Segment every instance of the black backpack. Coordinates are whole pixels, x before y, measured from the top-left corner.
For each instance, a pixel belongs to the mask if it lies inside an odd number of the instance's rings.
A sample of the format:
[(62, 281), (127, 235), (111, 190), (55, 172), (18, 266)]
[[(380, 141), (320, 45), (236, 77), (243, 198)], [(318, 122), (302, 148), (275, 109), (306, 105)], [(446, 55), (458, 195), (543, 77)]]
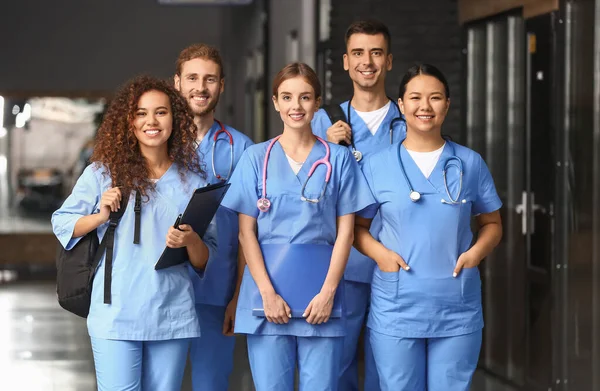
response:
[[(56, 260), (57, 274), (57, 295), (60, 306), (73, 314), (86, 318), (90, 308), (93, 279), (98, 265), (106, 249), (104, 284), (104, 304), (111, 304), (111, 290), (114, 237), (116, 229), (126, 209), (129, 197), (122, 197), (120, 209), (116, 212), (110, 212), (109, 225), (100, 243), (98, 237), (96, 229), (87, 234), (70, 250), (66, 251), (60, 243), (58, 247)], [(141, 207), (141, 195), (136, 191), (135, 208), (135, 221), (134, 244), (139, 244), (139, 239)]]
[[(347, 123), (348, 121), (345, 114), (340, 105), (335, 103), (330, 103), (332, 104), (327, 104), (322, 107), (328, 116), (332, 124), (332, 125), (339, 121), (339, 120), (343, 121)], [(341, 141), (338, 145), (348, 146), (345, 141)]]

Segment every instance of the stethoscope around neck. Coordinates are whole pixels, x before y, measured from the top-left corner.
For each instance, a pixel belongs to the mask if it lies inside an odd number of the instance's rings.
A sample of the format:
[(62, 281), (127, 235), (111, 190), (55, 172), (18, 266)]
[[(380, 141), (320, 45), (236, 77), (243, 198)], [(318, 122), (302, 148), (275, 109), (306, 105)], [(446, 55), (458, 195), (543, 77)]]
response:
[[(314, 162), (310, 169), (306, 179), (303, 184), (300, 196), (301, 200), (310, 203), (318, 203), (324, 196), (332, 171), (332, 167), (330, 161), (330, 147), (324, 140), (319, 137), (315, 138), (324, 145), (326, 152), (324, 157)], [(323, 163), (327, 169), (325, 180), (319, 197), (315, 199), (306, 197), (304, 194), (307, 183), (312, 176), (317, 167)], [(262, 197), (257, 202), (257, 208), (263, 213), (268, 212), (271, 206), (271, 202), (267, 197), (266, 186), (268, 161), (270, 156), (270, 153), (274, 145), (282, 135), (279, 135), (272, 140), (268, 146), (263, 163), (262, 184)]]
[[(220, 127), (213, 136), (213, 141), (211, 155), (211, 162), (213, 174), (215, 178), (219, 180), (224, 182), (228, 181), (230, 177), (233, 170), (234, 162), (234, 152), (233, 147), (234, 143), (233, 138), (231, 134), (220, 121), (215, 119), (215, 121)], [(215, 166), (215, 158), (216, 146), (219, 140), (224, 141), (228, 141), (229, 145), (230, 155), (230, 159), (229, 168), (226, 176), (224, 177), (217, 173)], [(219, 135), (223, 133), (227, 136), (227, 139), (219, 139)]]
[[(394, 124), (398, 121), (402, 121), (404, 120), (398, 105), (395, 101), (388, 96), (389, 101), (395, 106), (400, 116), (393, 119), (390, 123), (389, 131), (390, 137), (390, 145), (394, 144), (393, 143), (393, 130)], [(357, 162), (360, 162), (363, 158), (363, 154), (356, 148), (353, 135), (351, 135), (351, 145), (352, 153)], [(348, 102), (346, 117), (349, 125), (352, 131), (351, 107), (353, 95)]]
[[(445, 204), (456, 205), (462, 203), (466, 203), (466, 199), (460, 200), (460, 196), (462, 192), (463, 180), (463, 166), (462, 161), (457, 155), (456, 157), (454, 148), (450, 143), (446, 142), (446, 144), (451, 150), (451, 156), (446, 159), (443, 165), (442, 173), (443, 177), (444, 187), (449, 200), (441, 199), (441, 202)], [(401, 152), (402, 143), (398, 143), (398, 157), (401, 170), (409, 191), (409, 197), (412, 202), (416, 203), (421, 200), (423, 194), (414, 189), (409, 179), (403, 164)], [(450, 192), (447, 181), (447, 173), (449, 167), (456, 167), (459, 172), (459, 189), (456, 198), (453, 198)]]

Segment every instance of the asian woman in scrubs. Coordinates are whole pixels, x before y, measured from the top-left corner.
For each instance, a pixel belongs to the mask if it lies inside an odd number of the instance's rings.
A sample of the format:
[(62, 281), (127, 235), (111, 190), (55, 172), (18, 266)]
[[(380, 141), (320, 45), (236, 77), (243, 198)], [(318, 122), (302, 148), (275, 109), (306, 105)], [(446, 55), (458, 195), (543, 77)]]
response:
[[(189, 260), (194, 267), (203, 269), (216, 245), (216, 232), (212, 226), (202, 240), (188, 225), (180, 225), (178, 230), (173, 227), (178, 215), (183, 212), (194, 190), (206, 185), (194, 143), (196, 129), (186, 101), (175, 89), (164, 82), (150, 77), (139, 77), (125, 85), (114, 97), (98, 133), (91, 165), (87, 167), (77, 182), (71, 194), (52, 217), (53, 231), (66, 250), (72, 248), (82, 236), (96, 229), (100, 240), (106, 231), (110, 212), (119, 209), (122, 198), (130, 194), (125, 212), (116, 230), (109, 302), (104, 297), (105, 258), (101, 260), (93, 281), (91, 304), (87, 324), (91, 341), (99, 390), (180, 390), (190, 339), (200, 335), (199, 324), (194, 305), (194, 293), (186, 265), (182, 264), (158, 271), (153, 269), (165, 246), (176, 248), (186, 247)], [(140, 235), (138, 244), (134, 243), (136, 191), (141, 195)]]
[[(355, 247), (378, 263), (372, 281), (371, 310), (368, 321), (370, 338), (382, 391), (468, 391), (477, 364), (482, 338), (483, 323), (480, 278), (477, 266), (498, 244), (502, 235), (502, 225), (499, 211), (501, 204), (488, 168), (479, 154), (442, 136), (442, 126), (450, 105), (450, 91), (444, 75), (434, 66), (423, 64), (410, 68), (401, 82), (398, 103), (407, 123), (407, 136), (403, 143), (391, 146), (370, 157), (363, 169), (382, 219), (382, 228), (378, 242), (370, 235), (369, 229), (376, 207), (363, 211), (357, 219)], [(472, 215), (476, 220), (480, 230), (474, 243), (470, 225)]]
[[(321, 102), (321, 88), (315, 72), (306, 64), (294, 63), (282, 68), (273, 81), (273, 103), (283, 122), (283, 132), (277, 138), (249, 147), (242, 157), (230, 181), (231, 186), (222, 204), (239, 213), (240, 240), (247, 262), (237, 308), (235, 332), (246, 334), (252, 375), (257, 391), (290, 391), (294, 389), (294, 375), (297, 366), (301, 391), (337, 391), (344, 334), (344, 314), (337, 318), (330, 317), (353, 240), (354, 213), (373, 204), (373, 200), (363, 176), (349, 149), (318, 139), (311, 131), (311, 121)], [(292, 308), (274, 287), (304, 277), (294, 274), (280, 273), (272, 280), (274, 269), (266, 270), (273, 252), (285, 254), (280, 265), (282, 271), (290, 270), (299, 263), (310, 274), (312, 262), (326, 263), (324, 281), (305, 308)], [(251, 298), (259, 294), (258, 306), (264, 308), (264, 316), (256, 316)], [(317, 259), (308, 255), (328, 248), (328, 254)]]

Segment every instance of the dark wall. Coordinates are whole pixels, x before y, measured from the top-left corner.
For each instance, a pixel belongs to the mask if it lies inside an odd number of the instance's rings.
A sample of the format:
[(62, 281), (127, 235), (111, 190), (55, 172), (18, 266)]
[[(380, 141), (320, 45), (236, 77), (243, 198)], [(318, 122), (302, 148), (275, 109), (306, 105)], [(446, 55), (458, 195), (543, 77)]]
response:
[(163, 77), (172, 75), (177, 54), (186, 45), (200, 41), (219, 46), (221, 34), (220, 24), (223, 8), (200, 6), (171, 6), (159, 5), (157, 0), (103, 0), (99, 1), (39, 0), (20, 0), (1, 3), (0, 8), (0, 95), (6, 95), (40, 93), (66, 95), (108, 95), (121, 83), (138, 73), (148, 73)]
[(332, 0), (331, 23), (331, 33), (332, 61), (330, 65), (333, 101), (347, 100), (352, 95), (352, 83), (343, 69), (342, 56), (345, 51), (344, 34), (349, 24), (355, 20), (370, 17), (380, 20), (389, 27), (392, 37), (393, 70), (387, 76), (387, 93), (392, 99), (397, 99), (400, 80), (408, 68), (416, 61), (430, 63), (440, 68), (445, 74), (449, 82), (452, 97), (450, 111), (444, 126), (444, 133), (448, 134), (458, 141), (462, 139), (461, 114), (461, 100), (462, 61), (461, 30), (458, 21), (458, 6), (456, 0), (391, 1), (387, 0)]
[[(258, 51), (264, 52), (264, 26), (263, 17), (265, 5), (263, 0), (254, 0), (250, 6), (225, 8), (222, 18), (221, 30), (223, 34), (220, 50), (223, 59), (226, 76), (225, 80), (225, 93), (221, 95), (219, 106), (218, 118), (222, 119), (235, 128), (245, 133), (255, 140), (261, 140), (255, 121), (259, 121), (255, 117), (260, 108), (255, 107), (257, 103), (254, 98), (257, 90), (264, 91), (263, 78), (259, 71), (257, 61), (249, 59)], [(250, 61), (253, 69), (247, 69)], [(263, 98), (261, 105), (266, 104)]]

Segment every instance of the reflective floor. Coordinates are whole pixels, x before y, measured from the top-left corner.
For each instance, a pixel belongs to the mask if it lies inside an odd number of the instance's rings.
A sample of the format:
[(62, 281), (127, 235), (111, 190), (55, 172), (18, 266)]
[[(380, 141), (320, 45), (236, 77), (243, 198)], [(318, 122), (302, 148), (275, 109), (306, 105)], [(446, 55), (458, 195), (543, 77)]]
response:
[[(55, 298), (55, 286), (53, 281), (19, 282), (6, 282), (11, 275), (0, 270), (0, 391), (88, 391), (95, 390), (94, 370), (90, 345), (84, 320), (68, 313), (59, 307)], [(236, 348), (234, 372), (232, 376), (230, 387), (231, 391), (253, 391), (251, 376), (247, 359), (245, 341), (243, 337), (238, 337)], [(480, 374), (477, 374), (471, 391), (513, 391)], [(191, 390), (189, 371), (187, 370), (182, 390)]]

